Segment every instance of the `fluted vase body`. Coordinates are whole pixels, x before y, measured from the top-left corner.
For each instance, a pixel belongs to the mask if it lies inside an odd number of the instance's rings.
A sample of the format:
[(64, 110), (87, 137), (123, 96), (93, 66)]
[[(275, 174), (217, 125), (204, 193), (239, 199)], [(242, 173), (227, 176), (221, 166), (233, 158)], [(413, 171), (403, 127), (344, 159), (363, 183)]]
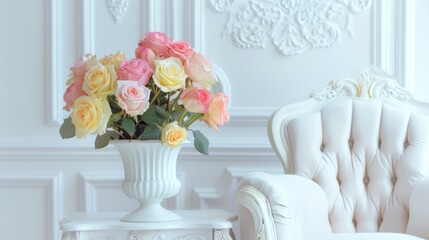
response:
[(128, 197), (136, 199), (140, 202), (140, 207), (122, 218), (121, 220), (127, 222), (140, 222), (171, 221), (178, 220), (182, 217), (160, 206), (163, 199), (175, 196), (179, 192), (181, 185), (180, 181), (176, 178), (176, 168), (177, 158), (182, 146), (170, 147), (158, 140), (142, 141), (136, 140), (132, 141), (124, 140), (115, 140), (111, 142), (119, 152), (123, 161), (125, 177), (122, 183), (122, 189)]

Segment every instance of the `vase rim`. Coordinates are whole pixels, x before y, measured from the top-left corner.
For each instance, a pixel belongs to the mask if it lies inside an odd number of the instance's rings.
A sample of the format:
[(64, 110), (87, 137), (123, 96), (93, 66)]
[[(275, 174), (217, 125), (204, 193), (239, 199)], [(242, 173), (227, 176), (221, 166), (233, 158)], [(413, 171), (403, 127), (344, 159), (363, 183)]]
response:
[(145, 140), (131, 139), (133, 140), (127, 139), (116, 139), (114, 140), (110, 140), (110, 143), (117, 144), (122, 144), (139, 143), (162, 143), (162, 141), (160, 140)]

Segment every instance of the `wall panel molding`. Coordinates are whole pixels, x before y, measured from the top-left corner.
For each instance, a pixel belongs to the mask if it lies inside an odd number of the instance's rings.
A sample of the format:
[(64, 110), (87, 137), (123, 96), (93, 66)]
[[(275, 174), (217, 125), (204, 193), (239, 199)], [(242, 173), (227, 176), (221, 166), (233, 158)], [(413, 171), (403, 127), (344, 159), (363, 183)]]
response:
[[(195, 203), (195, 206), (202, 209), (213, 209), (225, 207), (225, 202), (231, 201), (231, 197), (235, 200), (235, 193), (237, 189), (239, 183), (243, 176), (250, 173), (255, 172), (265, 172), (271, 174), (276, 175), (284, 173), (282, 168), (267, 168), (263, 169), (259, 168), (239, 168), (229, 167), (225, 169), (222, 177), (222, 181), (214, 188), (202, 187), (197, 187), (193, 189), (194, 195), (193, 203)], [(236, 201), (232, 201), (235, 204)]]
[[(16, 172), (14, 173), (9, 172), (5, 173), (0, 173), (0, 188), (5, 187), (30, 187), (42, 188), (46, 191), (46, 195), (47, 199), (46, 204), (47, 209), (46, 216), (46, 228), (48, 239), (59, 240), (60, 233), (58, 225), (59, 221), (63, 218), (63, 186), (62, 173), (57, 172), (51, 173), (44, 173)], [(40, 219), (41, 221), (45, 221), (45, 219)]]
[(63, 121), (63, 116), (61, 104), (63, 104), (58, 99), (62, 100), (62, 96), (63, 90), (60, 79), (62, 79), (63, 74), (62, 65), (62, 31), (61, 33), (62, 25), (62, 0), (45, 0), (45, 12), (47, 13), (45, 16), (45, 34), (46, 38), (45, 45), (46, 53), (45, 57), (46, 75), (48, 91), (46, 101), (46, 121), (47, 125), (57, 126)]
[(372, 15), (372, 31), (373, 38), (372, 49), (373, 53), (371, 63), (391, 75), (404, 87), (413, 92), (414, 74), (414, 40), (415, 36), (414, 29), (414, 20), (413, 16), (414, 10), (414, 1), (400, 0), (380, 0), (374, 2)]
[[(124, 177), (124, 172), (81, 172), (79, 177), (80, 201), (80, 207), (81, 211), (88, 212), (97, 212), (97, 188), (105, 187), (112, 188), (118, 188), (122, 193), (121, 184)], [(177, 195), (171, 198), (164, 200), (163, 204), (166, 208), (173, 209), (182, 209), (183, 207), (184, 198), (183, 191), (180, 191)], [(177, 177), (182, 184), (185, 185), (185, 176), (184, 172), (177, 172)]]

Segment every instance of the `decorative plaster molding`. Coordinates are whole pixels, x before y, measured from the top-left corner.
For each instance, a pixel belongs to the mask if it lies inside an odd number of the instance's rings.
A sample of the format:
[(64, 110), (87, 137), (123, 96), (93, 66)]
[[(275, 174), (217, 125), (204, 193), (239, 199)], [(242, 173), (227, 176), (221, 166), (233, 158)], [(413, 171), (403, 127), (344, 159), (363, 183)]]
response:
[(115, 24), (119, 24), (122, 19), (125, 15), (127, 11), (129, 3), (129, 0), (106, 0), (106, 5), (109, 11), (109, 12), (113, 19), (115, 23)]
[(244, 48), (264, 48), (266, 39), (270, 38), (274, 44), (284, 55), (289, 56), (301, 53), (306, 43), (311, 45), (312, 48), (327, 48), (339, 45), (342, 41), (343, 37), (346, 33), (353, 37), (354, 35), (352, 27), (352, 14), (359, 14), (371, 5), (371, 0), (339, 0), (335, 1), (317, 0), (285, 0), (281, 1), (265, 0), (261, 1), (257, 0), (237, 1), (239, 0), (210, 0), (210, 6), (215, 10), (219, 12), (227, 12), (230, 16), (223, 33), (223, 37), (230, 36), (237, 47)]
[(172, 239), (175, 240), (206, 240), (206, 238), (202, 236), (196, 235), (185, 235), (187, 236), (182, 236)]
[(57, 240), (60, 234), (57, 224), (63, 216), (63, 209), (62, 190), (63, 186), (62, 181), (62, 173), (21, 173), (0, 173), (0, 189), (3, 187), (15, 187), (44, 188), (47, 197), (46, 201), (46, 205), (48, 208), (46, 214), (46, 234), (49, 239)]
[(344, 79), (331, 81), (328, 86), (315, 91), (311, 93), (311, 97), (317, 100), (325, 101), (326, 100), (343, 96), (348, 96), (364, 98), (380, 98), (407, 99), (411, 97), (411, 93), (399, 86), (395, 80), (390, 78), (384, 73), (375, 69), (368, 69), (370, 70), (363, 71), (357, 78), (353, 79), (346, 78)]
[(61, 240), (78, 240), (80, 239), (79, 232), (64, 232), (62, 235), (62, 236)]
[(157, 231), (133, 231), (131, 232), (130, 232), (127, 239), (130, 240), (168, 240), (165, 238), (165, 234), (161, 233)]
[(214, 240), (233, 240), (233, 239), (230, 234), (230, 229), (217, 229), (215, 230), (214, 231)]

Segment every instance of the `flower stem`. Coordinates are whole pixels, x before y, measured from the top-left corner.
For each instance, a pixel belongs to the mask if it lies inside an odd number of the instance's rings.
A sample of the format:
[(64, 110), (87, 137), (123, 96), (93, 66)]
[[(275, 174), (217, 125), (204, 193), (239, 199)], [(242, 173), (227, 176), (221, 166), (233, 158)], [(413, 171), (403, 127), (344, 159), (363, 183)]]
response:
[(170, 109), (167, 108), (167, 110), (170, 114), (172, 110), (174, 110), (175, 105), (176, 106), (181, 94), (182, 94), (183, 90), (183, 88), (176, 97), (170, 107)]
[(157, 88), (155, 88), (155, 93), (152, 100), (150, 102), (151, 106), (157, 98), (161, 91)]
[(189, 128), (191, 124), (192, 125), (195, 121), (202, 119), (204, 116), (204, 114), (202, 113), (198, 113), (200, 114), (197, 114), (190, 119), (185, 123), (185, 128)]
[(185, 115), (186, 117), (187, 111), (185, 108), (180, 116), (179, 115), (178, 124), (181, 126), (182, 125)]

